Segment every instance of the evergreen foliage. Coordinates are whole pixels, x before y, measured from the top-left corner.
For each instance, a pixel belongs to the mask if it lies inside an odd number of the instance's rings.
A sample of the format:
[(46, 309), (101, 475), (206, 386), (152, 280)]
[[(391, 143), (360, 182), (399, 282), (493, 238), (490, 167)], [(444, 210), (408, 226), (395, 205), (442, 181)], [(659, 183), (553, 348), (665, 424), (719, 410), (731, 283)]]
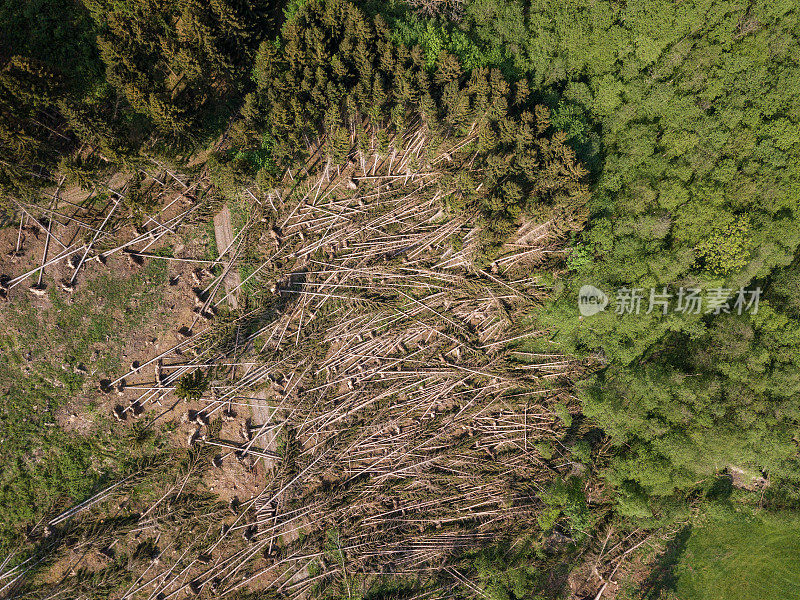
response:
[(237, 98), (243, 91), (253, 54), (260, 41), (275, 33), (274, 6), (267, 3), (230, 0), (164, 2), (160, 0), (85, 0), (99, 31), (97, 43), (106, 71), (106, 78), (137, 112), (146, 116), (163, 132), (185, 136), (196, 133), (193, 128), (203, 128), (214, 122), (214, 112), (225, 114), (226, 103)]
[(0, 142), (4, 151), (0, 166), (0, 187), (18, 194), (49, 182), (62, 157), (89, 147), (107, 167), (136, 155), (138, 147), (155, 133), (157, 141), (199, 142), (222, 129), (246, 90), (254, 53), (261, 40), (274, 37), (279, 26), (282, 4), (262, 1), (228, 0), (165, 2), (158, 0), (42, 0), (21, 3), (9, 1), (0, 2)]
[(199, 399), (208, 387), (209, 383), (208, 381), (200, 370), (197, 370), (184, 376), (178, 381), (175, 392), (176, 396), (186, 401), (195, 401)]
[(78, 3), (72, 0), (38, 0), (24, 3), (6, 2), (0, 4), (0, 139), (4, 152), (0, 165), (0, 187), (19, 195), (48, 181), (61, 157), (75, 151), (81, 142), (91, 145), (105, 161), (117, 160), (128, 144), (127, 135), (114, 121), (115, 108), (112, 90), (104, 79), (102, 64), (94, 40), (96, 33), (89, 13)]
[(337, 162), (346, 158), (355, 143), (366, 149), (371, 136), (401, 134), (419, 118), (430, 139), (469, 138), (470, 165), (452, 158), (451, 173), (458, 186), (454, 207), (463, 210), (474, 210), (483, 215), (487, 230), (500, 237), (535, 201), (549, 203), (567, 198), (577, 206), (586, 202), (585, 170), (578, 164), (564, 134), (552, 131), (548, 109), (530, 102), (530, 93), (524, 81), (511, 86), (497, 69), (478, 68), (467, 74), (453, 55), (440, 55), (434, 71), (420, 46), (410, 49), (393, 41), (390, 30), (380, 15), (371, 20), (351, 3), (311, 1), (301, 6), (283, 29), (280, 47), (266, 41), (257, 52), (255, 74), (256, 90), (246, 98), (237, 141), (250, 148), (261, 141), (265, 131), (270, 134), (272, 159), (286, 168), (307, 157), (309, 146), (317, 139), (323, 140), (328, 154)]

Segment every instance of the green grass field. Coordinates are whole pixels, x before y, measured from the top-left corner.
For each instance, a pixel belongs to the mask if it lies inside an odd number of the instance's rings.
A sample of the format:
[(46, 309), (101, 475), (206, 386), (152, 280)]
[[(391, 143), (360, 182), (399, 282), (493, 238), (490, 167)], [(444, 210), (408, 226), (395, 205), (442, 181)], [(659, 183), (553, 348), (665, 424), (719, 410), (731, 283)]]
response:
[(677, 597), (683, 600), (791, 600), (800, 598), (800, 515), (782, 512), (778, 513), (760, 513), (756, 516), (740, 514), (733, 514), (724, 519), (712, 520), (703, 526), (694, 527), (677, 570)]
[[(138, 448), (126, 431), (111, 431), (106, 414), (93, 414), (91, 402), (81, 400), (95, 390), (99, 376), (89, 376), (89, 370), (114, 374), (121, 364), (122, 346), (132, 330), (155, 318), (168, 272), (163, 262), (153, 261), (127, 279), (104, 274), (79, 287), (69, 302), (51, 285), (51, 305), (44, 308), (35, 306), (28, 296), (21, 296), (4, 305), (0, 323), (0, 444), (0, 556), (18, 546), (20, 531), (50, 512), (60, 510), (91, 495), (106, 479), (116, 477), (150, 449)], [(57, 424), (57, 410), (71, 402), (91, 418), (90, 430), (79, 433), (65, 430)]]

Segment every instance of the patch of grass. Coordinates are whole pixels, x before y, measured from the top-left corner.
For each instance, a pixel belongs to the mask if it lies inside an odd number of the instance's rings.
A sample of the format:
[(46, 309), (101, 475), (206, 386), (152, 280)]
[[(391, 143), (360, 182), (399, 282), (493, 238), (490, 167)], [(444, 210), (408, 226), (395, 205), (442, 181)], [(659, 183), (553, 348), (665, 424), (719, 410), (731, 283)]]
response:
[[(158, 291), (166, 284), (167, 272), (167, 261), (151, 260), (139, 271), (125, 280), (104, 274), (88, 282), (85, 289), (76, 294), (72, 303), (67, 304), (64, 296), (55, 290), (51, 294), (53, 314), (45, 314), (40, 321), (48, 337), (50, 347), (64, 347), (63, 362), (73, 365), (91, 358), (90, 345), (97, 343), (109, 344), (109, 349), (93, 362), (95, 367), (106, 371), (114, 369), (119, 365), (119, 354), (116, 342), (123, 340), (126, 333), (142, 325), (158, 306), (162, 295)], [(42, 330), (20, 329), (24, 331), (36, 332), (41, 336)], [(49, 318), (53, 318), (53, 327), (48, 327)]]
[(261, 291), (261, 287), (257, 285), (257, 281), (256, 278), (248, 279), (256, 270), (258, 267), (254, 264), (244, 264), (239, 267), (239, 273), (241, 280), (243, 283), (239, 289), (239, 293), (242, 297), (255, 295), (259, 291)]
[(235, 237), (247, 222), (250, 216), (250, 208), (247, 201), (244, 198), (242, 193), (235, 198), (228, 201), (227, 204), (231, 213), (231, 222), (233, 235)]
[(785, 512), (763, 513), (754, 516), (743, 513), (733, 513), (722, 518), (714, 518), (704, 525), (694, 528), (686, 546), (685, 552), (676, 570), (677, 577), (676, 592), (680, 600), (764, 600), (800, 598), (800, 515)]
[[(131, 331), (151, 319), (159, 305), (167, 274), (165, 261), (150, 261), (145, 267), (125, 280), (104, 275), (84, 283), (71, 298), (54, 289), (50, 296), (52, 307), (36, 311), (27, 297), (21, 297), (6, 305), (0, 323), (5, 334), (0, 339), (0, 465), (0, 555), (19, 544), (22, 530), (52, 511), (60, 510), (89, 496), (106, 481), (125, 471), (139, 458), (152, 452), (156, 446), (154, 440), (133, 438), (124, 431), (111, 431), (107, 418), (92, 411), (92, 429), (85, 435), (65, 431), (57, 424), (56, 415), (59, 408), (72, 401), (80, 400), (95, 382), (88, 374), (94, 370), (109, 372), (119, 368), (122, 345)], [(95, 354), (93, 344), (100, 348)]]

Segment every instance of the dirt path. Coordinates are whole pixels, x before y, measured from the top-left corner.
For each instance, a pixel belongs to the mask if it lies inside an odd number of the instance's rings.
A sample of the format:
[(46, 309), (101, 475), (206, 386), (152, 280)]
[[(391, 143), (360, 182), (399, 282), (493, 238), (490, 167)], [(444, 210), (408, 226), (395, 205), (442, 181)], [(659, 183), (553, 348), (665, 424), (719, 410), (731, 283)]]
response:
[[(229, 208), (226, 206), (213, 218), (217, 248), (220, 255), (224, 252), (229, 249), (234, 239), (231, 222), (231, 216)], [(226, 276), (224, 282), (226, 292), (230, 306), (234, 309), (238, 309), (238, 294), (235, 292), (231, 294), (230, 292), (238, 287), (241, 283), (241, 278), (239, 273), (236, 269), (231, 269)]]

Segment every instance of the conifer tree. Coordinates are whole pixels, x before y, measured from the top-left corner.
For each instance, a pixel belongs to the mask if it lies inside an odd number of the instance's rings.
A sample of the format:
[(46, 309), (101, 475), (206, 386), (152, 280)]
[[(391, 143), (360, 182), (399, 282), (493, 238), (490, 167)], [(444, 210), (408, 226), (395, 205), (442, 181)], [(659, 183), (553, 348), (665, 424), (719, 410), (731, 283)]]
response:
[[(586, 200), (586, 188), (582, 181), (586, 173), (567, 150), (563, 137), (549, 138), (548, 110), (529, 105), (526, 87), (513, 89), (497, 69), (475, 69), (467, 76), (456, 58), (443, 52), (433, 73), (429, 70), (420, 47), (407, 48), (393, 41), (384, 21), (379, 16), (370, 20), (351, 3), (341, 0), (313, 0), (302, 6), (282, 32), (282, 51), (263, 43), (256, 58), (256, 90), (246, 99), (242, 122), (237, 125), (238, 141), (245, 145), (258, 143), (260, 132), (267, 131), (275, 138), (274, 155), (286, 168), (303, 157), (311, 140), (324, 139), (327, 152), (338, 160), (344, 155), (351, 123), (360, 149), (367, 153), (375, 134), (379, 143), (393, 133), (401, 132), (404, 124), (419, 116), (427, 132), (426, 154), (434, 155), (442, 139), (464, 135), (473, 129), (478, 137), (470, 167), (483, 175), (483, 185), (471, 188), (459, 202), (465, 208), (483, 215), (489, 236), (497, 240), (508, 232), (530, 206), (538, 202), (551, 203), (559, 196), (573, 197), (576, 204)], [(375, 130), (374, 135), (363, 128), (363, 122)], [(450, 168), (459, 169), (457, 160)]]

